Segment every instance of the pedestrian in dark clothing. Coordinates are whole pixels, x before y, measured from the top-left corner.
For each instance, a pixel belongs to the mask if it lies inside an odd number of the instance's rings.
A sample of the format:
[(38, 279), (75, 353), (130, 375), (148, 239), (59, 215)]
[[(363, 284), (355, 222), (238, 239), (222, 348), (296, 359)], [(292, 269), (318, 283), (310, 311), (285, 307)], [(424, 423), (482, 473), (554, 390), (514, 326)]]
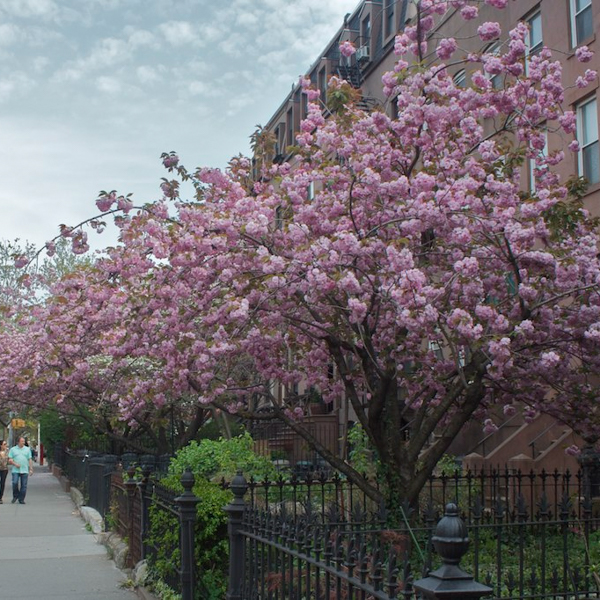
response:
[(8, 443), (3, 439), (0, 443), (0, 504), (3, 503), (3, 495), (5, 488), (6, 479), (8, 474)]

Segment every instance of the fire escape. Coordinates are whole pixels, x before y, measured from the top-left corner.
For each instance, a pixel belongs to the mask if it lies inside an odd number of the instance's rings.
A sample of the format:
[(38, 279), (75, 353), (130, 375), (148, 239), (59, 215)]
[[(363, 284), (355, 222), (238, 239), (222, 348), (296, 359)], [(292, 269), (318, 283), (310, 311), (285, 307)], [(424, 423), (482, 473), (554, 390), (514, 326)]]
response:
[[(337, 76), (346, 81), (355, 89), (360, 90), (364, 80), (363, 71), (370, 61), (369, 49), (367, 44), (357, 49), (356, 56), (356, 60), (350, 64), (337, 64), (336, 71)], [(374, 109), (376, 105), (381, 103), (377, 99), (363, 95), (357, 105), (357, 107), (366, 111), (370, 111)]]

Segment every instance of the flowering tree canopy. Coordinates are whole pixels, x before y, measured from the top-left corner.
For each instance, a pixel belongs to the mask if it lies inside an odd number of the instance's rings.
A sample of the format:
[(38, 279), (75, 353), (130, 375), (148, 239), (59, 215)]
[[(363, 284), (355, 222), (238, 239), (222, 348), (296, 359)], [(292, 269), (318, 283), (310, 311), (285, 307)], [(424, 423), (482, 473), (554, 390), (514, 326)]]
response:
[[(429, 56), (436, 15), (456, 6), (468, 20), (477, 8), (474, 2), (421, 0), (418, 21), (396, 38), (397, 66), (382, 79), (387, 95), (398, 104), (398, 118), (358, 109), (342, 80), (330, 79), (330, 111), (317, 104), (319, 92), (302, 83), (310, 105), (290, 161), (277, 165), (261, 159), (262, 173), (254, 178), (250, 159), (235, 158), (226, 173), (213, 168), (187, 172), (174, 153), (162, 156), (173, 179), (163, 181), (164, 199), (137, 210), (129, 199), (105, 192), (97, 202), (102, 212), (119, 211), (120, 243), (95, 264), (59, 282), (50, 301), (24, 320), (2, 345), (2, 393), (38, 398), (38, 402), (84, 400), (137, 428), (172, 403), (185, 407), (191, 421), (198, 410), (210, 405), (248, 416), (259, 406), (303, 435), (330, 462), (374, 497), (379, 495), (349, 464), (320, 445), (303, 427), (303, 397), (292, 390), (316, 388), (326, 401), (347, 401), (376, 450), (392, 492), (413, 501), (435, 465), (468, 420), (491, 417), (494, 406), (509, 413), (524, 405), (529, 415), (542, 410), (574, 426), (590, 442), (598, 440), (598, 387), (594, 377), (600, 363), (600, 269), (596, 226), (578, 201), (577, 187), (559, 179), (556, 168), (564, 158), (564, 151), (545, 152), (548, 131), (570, 143), (576, 125), (573, 113), (562, 110), (563, 90), (560, 67), (547, 49), (526, 58), (526, 26), (519, 24), (498, 52), (463, 53), (454, 39), (439, 40)], [(456, 85), (445, 63), (462, 60), (470, 71), (471, 86)], [(528, 191), (520, 180), (525, 160), (534, 163), (535, 185)], [(484, 23), (478, 33), (485, 43), (501, 34), (497, 23)], [(196, 197), (184, 201), (178, 192), (183, 181), (193, 182)], [(273, 396), (273, 382), (281, 382), (288, 391), (283, 399)], [(67, 230), (83, 248), (82, 234)], [(491, 79), (497, 75), (505, 81), (499, 89)], [(487, 1), (500, 9), (506, 0)], [(589, 72), (579, 86), (594, 79)]]

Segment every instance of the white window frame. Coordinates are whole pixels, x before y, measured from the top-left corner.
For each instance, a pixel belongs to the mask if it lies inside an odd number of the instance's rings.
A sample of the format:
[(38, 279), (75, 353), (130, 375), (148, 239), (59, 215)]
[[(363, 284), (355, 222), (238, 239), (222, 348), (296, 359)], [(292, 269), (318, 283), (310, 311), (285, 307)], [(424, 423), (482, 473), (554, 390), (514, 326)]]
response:
[(443, 349), (439, 341), (435, 340), (428, 340), (428, 351), (434, 354), (437, 360), (443, 360), (444, 356)]
[[(502, 87), (502, 83), (501, 74), (497, 74), (485, 73), (485, 75), (492, 84), (493, 90), (500, 90)], [(502, 45), (500, 41), (496, 41), (488, 46), (485, 50), (485, 54), (490, 54), (494, 56), (500, 56), (501, 50)]]
[[(536, 190), (536, 181), (535, 176), (536, 162), (533, 158), (529, 160), (529, 191), (534, 194)], [(545, 145), (543, 149), (540, 153), (541, 156), (546, 157), (548, 156), (548, 131), (544, 131), (545, 139)]]
[(592, 0), (588, 0), (588, 4), (578, 11), (577, 8), (577, 0), (570, 0), (571, 35), (573, 48), (578, 47), (584, 40), (589, 38), (589, 36), (579, 39), (577, 29), (577, 16), (584, 13), (585, 11), (589, 11), (589, 17), (592, 23), (592, 34), (593, 32)]
[(283, 207), (280, 205), (276, 207), (275, 212), (275, 217), (274, 222), (276, 231), (277, 230), (282, 230), (283, 228), (283, 223), (284, 219), (283, 212)]
[[(580, 176), (585, 176), (591, 186), (600, 182), (600, 164), (596, 166), (596, 170), (597, 180), (591, 180), (587, 178), (584, 169), (585, 162), (584, 157), (585, 153), (591, 149), (595, 144), (597, 149), (599, 144), (597, 101), (596, 95), (581, 102), (576, 106), (577, 124), (577, 137), (580, 147), (578, 155), (578, 172)], [(584, 117), (584, 109), (590, 106), (592, 103), (595, 109), (591, 114), (595, 122), (587, 123)], [(586, 135), (589, 139), (585, 140)], [(595, 131), (593, 126), (595, 123)]]
[(466, 71), (465, 69), (461, 69), (454, 75), (453, 80), (454, 84), (456, 87), (465, 88), (466, 86)]
[(384, 38), (386, 39), (390, 37), (396, 33), (396, 0), (385, 0), (384, 11), (385, 9), (384, 18), (385, 18), (384, 25)]
[[(528, 17), (525, 21), (528, 27), (528, 32), (526, 38), (526, 48), (527, 46), (526, 56), (528, 57), (535, 54), (540, 51), (543, 47), (543, 40), (542, 17), (541, 10), (538, 9)], [(533, 26), (533, 21), (539, 19), (540, 29), (540, 40), (532, 47), (531, 40), (531, 34), (534, 29)]]
[(371, 42), (371, 29), (372, 25), (371, 20), (371, 15), (367, 14), (365, 18), (361, 22), (361, 46), (370, 46)]

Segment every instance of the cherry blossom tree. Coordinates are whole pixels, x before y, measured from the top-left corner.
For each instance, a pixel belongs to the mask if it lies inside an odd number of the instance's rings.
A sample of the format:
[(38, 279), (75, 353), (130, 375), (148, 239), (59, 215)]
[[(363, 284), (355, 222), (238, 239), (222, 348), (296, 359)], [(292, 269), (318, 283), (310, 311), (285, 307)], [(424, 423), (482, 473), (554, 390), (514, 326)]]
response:
[[(317, 103), (319, 93), (302, 81), (310, 106), (290, 161), (275, 165), (261, 159), (262, 173), (255, 179), (250, 159), (235, 158), (226, 172), (207, 168), (188, 173), (175, 153), (162, 155), (170, 176), (162, 182), (163, 199), (139, 208), (114, 192), (102, 194), (97, 203), (102, 212), (119, 214), (120, 242), (92, 267), (58, 283), (49, 302), (23, 321), (21, 338), (2, 341), (1, 388), (37, 401), (90, 401), (137, 429), (169, 406), (180, 405), (191, 420), (209, 405), (245, 417), (280, 419), (305, 438), (328, 462), (372, 496), (415, 501), (432, 470), (466, 423), (477, 417), (492, 430), (495, 411), (551, 414), (576, 428), (592, 444), (598, 439), (600, 275), (596, 224), (581, 205), (580, 183), (562, 181), (557, 173), (575, 129), (575, 114), (561, 109), (564, 91), (560, 67), (547, 49), (526, 58), (526, 28), (522, 23), (509, 33), (500, 53), (463, 52), (455, 39), (431, 40), (436, 20), (451, 4), (469, 20), (477, 9), (476, 2), (421, 0), (419, 18), (396, 39), (397, 66), (382, 78), (386, 94), (398, 104), (398, 119), (357, 108), (345, 82), (331, 78), (329, 112)], [(305, 397), (294, 389), (317, 389), (326, 402), (348, 403), (380, 459), (382, 492), (340, 457), (326, 448), (304, 427)], [(455, 84), (447, 65), (461, 62), (471, 71), (470, 87)], [(526, 161), (534, 161), (535, 187), (527, 191), (520, 178)], [(497, 23), (485, 23), (478, 30), (482, 44), (502, 34)], [(564, 140), (565, 151), (545, 152), (547, 132)], [(86, 240), (78, 229), (65, 229), (81, 252)], [(181, 188), (192, 183), (194, 194), (191, 200), (181, 198)], [(283, 400), (273, 393), (274, 381), (286, 386)], [(576, 85), (586, 86), (596, 75), (589, 71)], [(498, 90), (491, 78), (500, 75), (506, 83)], [(507, 0), (487, 0), (500, 9)]]

